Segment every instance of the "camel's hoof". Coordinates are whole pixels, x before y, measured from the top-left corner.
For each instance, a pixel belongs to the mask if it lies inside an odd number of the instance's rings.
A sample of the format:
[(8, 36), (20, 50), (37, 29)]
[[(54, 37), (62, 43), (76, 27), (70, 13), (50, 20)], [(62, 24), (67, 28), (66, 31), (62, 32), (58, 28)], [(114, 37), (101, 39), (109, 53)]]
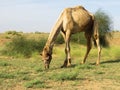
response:
[(70, 64), (68, 65), (67, 66), (67, 67), (71, 67), (73, 65)]
[(84, 64), (84, 62), (79, 63), (82, 64)]
[(100, 63), (96, 63), (96, 66), (100, 65), (98, 64)]
[(61, 68), (66, 68), (68, 66), (62, 65)]

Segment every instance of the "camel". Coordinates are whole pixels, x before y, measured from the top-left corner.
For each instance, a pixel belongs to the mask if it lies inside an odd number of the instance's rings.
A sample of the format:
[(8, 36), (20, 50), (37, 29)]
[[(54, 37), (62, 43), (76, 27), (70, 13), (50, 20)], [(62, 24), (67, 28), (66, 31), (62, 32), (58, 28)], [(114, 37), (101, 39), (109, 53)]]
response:
[(76, 7), (66, 8), (64, 9), (58, 19), (55, 25), (52, 29), (50, 33), (47, 41), (43, 49), (41, 56), (42, 56), (42, 60), (44, 61), (45, 69), (48, 69), (52, 58), (52, 51), (54, 44), (55, 41), (59, 33), (61, 33), (65, 41), (65, 51), (66, 57), (64, 63), (61, 67), (61, 68), (71, 66), (71, 62), (70, 45), (70, 39), (71, 35), (79, 32), (83, 32), (85, 33), (85, 37), (87, 41), (87, 50), (83, 60), (82, 63), (83, 65), (86, 61), (86, 59), (91, 49), (92, 45), (91, 40), (95, 41), (98, 49), (98, 58), (96, 62), (96, 64), (97, 66), (100, 62), (101, 47), (99, 43), (99, 36), (98, 29), (98, 25), (93, 14), (89, 12), (82, 6), (74, 6)]

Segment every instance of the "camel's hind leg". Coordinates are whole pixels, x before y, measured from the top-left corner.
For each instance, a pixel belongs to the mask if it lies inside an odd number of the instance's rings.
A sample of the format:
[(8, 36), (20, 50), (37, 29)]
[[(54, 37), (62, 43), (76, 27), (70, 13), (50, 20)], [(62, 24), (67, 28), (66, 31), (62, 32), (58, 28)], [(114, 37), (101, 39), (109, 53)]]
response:
[(98, 50), (98, 58), (96, 62), (96, 65), (99, 65), (100, 63), (101, 50), (101, 48), (99, 40), (99, 36), (97, 35), (94, 36), (94, 37)]
[(87, 58), (92, 46), (91, 39), (91, 35), (90, 35), (86, 33), (85, 32), (85, 36), (87, 41), (87, 50), (84, 58), (82, 62), (83, 65), (86, 61), (86, 57)]

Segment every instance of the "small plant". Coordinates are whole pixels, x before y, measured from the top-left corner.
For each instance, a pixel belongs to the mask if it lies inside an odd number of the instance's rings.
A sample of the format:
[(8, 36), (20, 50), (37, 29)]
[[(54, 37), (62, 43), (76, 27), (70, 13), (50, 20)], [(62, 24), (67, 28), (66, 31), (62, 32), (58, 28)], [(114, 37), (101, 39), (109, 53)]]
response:
[(78, 69), (94, 69), (94, 66), (87, 64), (82, 64), (84, 65), (79, 65), (75, 68)]
[(37, 72), (40, 72), (44, 70), (42, 68), (37, 66), (38, 67), (36, 67), (33, 69)]
[(75, 80), (77, 77), (79, 73), (79, 72), (75, 70), (75, 71), (66, 72), (56, 73), (51, 76), (50, 75), (50, 79), (57, 80)]
[(1, 71), (0, 76), (0, 78), (10, 79), (14, 79), (15, 77), (15, 75), (8, 73), (2, 73)]
[(23, 75), (21, 79), (24, 80), (30, 80), (30, 77), (28, 75), (24, 75), (24, 77)]
[(9, 63), (5, 61), (1, 61), (0, 64), (0, 66), (10, 66), (12, 64), (9, 64)]
[(95, 74), (105, 74), (105, 72), (100, 71), (96, 71)]
[(30, 88), (45, 88), (46, 87), (44, 81), (37, 80), (33, 80), (28, 82), (25, 84), (25, 87)]

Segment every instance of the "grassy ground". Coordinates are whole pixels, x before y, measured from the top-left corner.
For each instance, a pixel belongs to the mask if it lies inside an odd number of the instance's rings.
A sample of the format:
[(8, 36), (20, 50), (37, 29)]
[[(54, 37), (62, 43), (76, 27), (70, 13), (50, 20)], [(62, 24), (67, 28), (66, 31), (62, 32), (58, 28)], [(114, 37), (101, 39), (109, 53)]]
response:
[[(99, 66), (95, 66), (95, 63), (97, 59), (97, 50), (94, 46), (92, 49), (87, 60), (86, 64), (80, 66), (80, 62), (83, 60), (86, 49), (86, 47), (82, 45), (71, 43), (71, 44), (72, 66), (68, 68), (62, 68), (61, 70), (60, 66), (63, 64), (65, 55), (64, 52), (64, 44), (60, 45), (55, 45), (54, 49), (53, 50), (53, 59), (51, 63), (50, 68), (49, 70), (44, 70), (43, 63), (41, 60), (41, 57), (35, 54), (33, 57), (27, 59), (23, 58), (14, 58), (2, 56), (0, 56), (0, 90), (120, 90), (120, 43), (116, 42), (115, 41), (116, 40), (120, 40), (119, 35), (115, 37), (114, 43), (112, 39), (111, 46), (108, 48), (103, 48), (102, 50), (101, 59), (101, 63)], [(0, 44), (1, 46), (4, 44), (2, 40), (1, 38), (1, 40), (2, 44)]]
[[(0, 58), (0, 90), (33, 90), (35, 89), (40, 90), (44, 89), (51, 90), (62, 90), (60, 89), (67, 90), (120, 90), (120, 67), (120, 57), (119, 55), (120, 51), (120, 47), (116, 46), (108, 48), (103, 48), (102, 50), (101, 65), (97, 66), (95, 66), (95, 62), (97, 58), (97, 49), (95, 48), (92, 49), (90, 54), (87, 60), (87, 63), (83, 65), (78, 64), (82, 61), (84, 53), (85, 53), (85, 46), (83, 46), (76, 44), (72, 43), (71, 45), (72, 49), (72, 67), (66, 68), (61, 69), (60, 66), (63, 64), (64, 58), (64, 45), (56, 46), (55, 47), (53, 51), (54, 51), (53, 59), (51, 63), (51, 66), (49, 70), (44, 70), (43, 66), (43, 62), (42, 62), (40, 57), (38, 56), (32, 58), (26, 59), (18, 59), (4, 58)], [(60, 47), (63, 48), (63, 50), (61, 49), (60, 48)], [(79, 49), (77, 48), (80, 47)]]

